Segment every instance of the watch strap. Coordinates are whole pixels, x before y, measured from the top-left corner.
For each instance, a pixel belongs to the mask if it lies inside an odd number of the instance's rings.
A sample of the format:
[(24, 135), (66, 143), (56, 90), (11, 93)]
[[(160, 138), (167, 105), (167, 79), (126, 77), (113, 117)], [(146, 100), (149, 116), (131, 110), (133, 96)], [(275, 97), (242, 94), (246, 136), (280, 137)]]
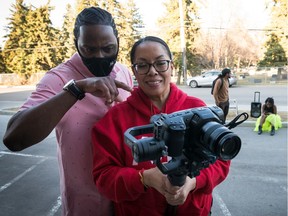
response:
[(85, 92), (82, 91), (76, 84), (75, 79), (74, 81), (73, 79), (69, 81), (63, 88), (63, 90), (68, 91), (70, 93), (79, 100), (82, 100), (85, 96)]

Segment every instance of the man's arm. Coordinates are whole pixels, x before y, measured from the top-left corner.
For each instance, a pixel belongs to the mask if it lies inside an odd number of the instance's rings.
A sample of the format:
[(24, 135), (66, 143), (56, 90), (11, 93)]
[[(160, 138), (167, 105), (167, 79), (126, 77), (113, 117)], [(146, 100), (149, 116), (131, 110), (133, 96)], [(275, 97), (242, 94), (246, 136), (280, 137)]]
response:
[[(40, 104), (17, 113), (12, 117), (8, 123), (6, 133), (4, 134), (3, 141), (7, 148), (13, 151), (20, 151), (39, 142), (48, 136), (69, 109), (78, 101), (70, 92), (62, 91), (60, 93)], [(117, 87), (122, 88), (128, 91), (132, 91), (130, 87), (125, 84), (108, 77), (101, 78), (89, 78), (82, 80), (76, 82), (77, 86), (86, 93), (92, 93), (96, 96), (105, 98), (108, 103), (110, 103), (117, 99), (118, 93)]]
[(219, 100), (218, 98), (219, 96), (219, 92), (222, 82), (221, 78), (219, 78), (215, 83), (213, 94), (215, 102), (215, 103), (218, 107), (219, 104)]
[(3, 138), (3, 143), (12, 151), (19, 151), (31, 146), (39, 142), (48, 136), (54, 128), (64, 115), (73, 105), (77, 100), (77, 99), (67, 92), (64, 91), (39, 105), (24, 110), (17, 113), (12, 117), (8, 123), (6, 132)]

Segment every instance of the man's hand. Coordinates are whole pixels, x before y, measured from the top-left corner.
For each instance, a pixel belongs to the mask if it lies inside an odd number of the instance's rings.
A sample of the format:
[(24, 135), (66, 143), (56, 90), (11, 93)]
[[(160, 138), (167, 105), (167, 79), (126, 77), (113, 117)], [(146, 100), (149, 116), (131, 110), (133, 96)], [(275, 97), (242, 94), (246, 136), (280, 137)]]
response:
[(124, 100), (118, 96), (119, 94), (118, 88), (124, 89), (125, 90), (131, 92), (132, 90), (129, 86), (122, 82), (113, 79), (113, 78), (106, 76), (108, 77), (98, 77), (88, 78), (81, 80), (76, 81), (76, 85), (83, 91), (86, 93), (90, 93), (98, 97), (104, 98), (105, 99), (107, 103), (111, 103), (114, 101), (122, 102), (120, 101)]

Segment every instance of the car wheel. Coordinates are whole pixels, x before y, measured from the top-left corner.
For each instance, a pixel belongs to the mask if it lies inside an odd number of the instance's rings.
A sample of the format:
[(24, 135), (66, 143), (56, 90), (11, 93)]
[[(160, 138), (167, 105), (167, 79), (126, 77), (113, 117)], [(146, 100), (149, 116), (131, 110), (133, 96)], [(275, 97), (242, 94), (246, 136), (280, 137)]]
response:
[(193, 79), (190, 83), (190, 87), (192, 88), (196, 88), (198, 85), (196, 81), (194, 80)]

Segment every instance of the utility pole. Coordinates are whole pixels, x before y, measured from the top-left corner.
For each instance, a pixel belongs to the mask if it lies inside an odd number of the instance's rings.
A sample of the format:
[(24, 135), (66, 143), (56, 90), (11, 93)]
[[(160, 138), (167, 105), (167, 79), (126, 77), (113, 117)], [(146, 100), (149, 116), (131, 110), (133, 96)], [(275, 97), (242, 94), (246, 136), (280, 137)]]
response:
[(182, 0), (179, 0), (179, 4), (180, 20), (180, 35), (181, 43), (182, 61), (182, 72), (184, 84), (186, 83), (187, 77), (187, 72), (186, 55), (186, 44), (185, 37), (184, 22), (183, 11), (183, 7)]

